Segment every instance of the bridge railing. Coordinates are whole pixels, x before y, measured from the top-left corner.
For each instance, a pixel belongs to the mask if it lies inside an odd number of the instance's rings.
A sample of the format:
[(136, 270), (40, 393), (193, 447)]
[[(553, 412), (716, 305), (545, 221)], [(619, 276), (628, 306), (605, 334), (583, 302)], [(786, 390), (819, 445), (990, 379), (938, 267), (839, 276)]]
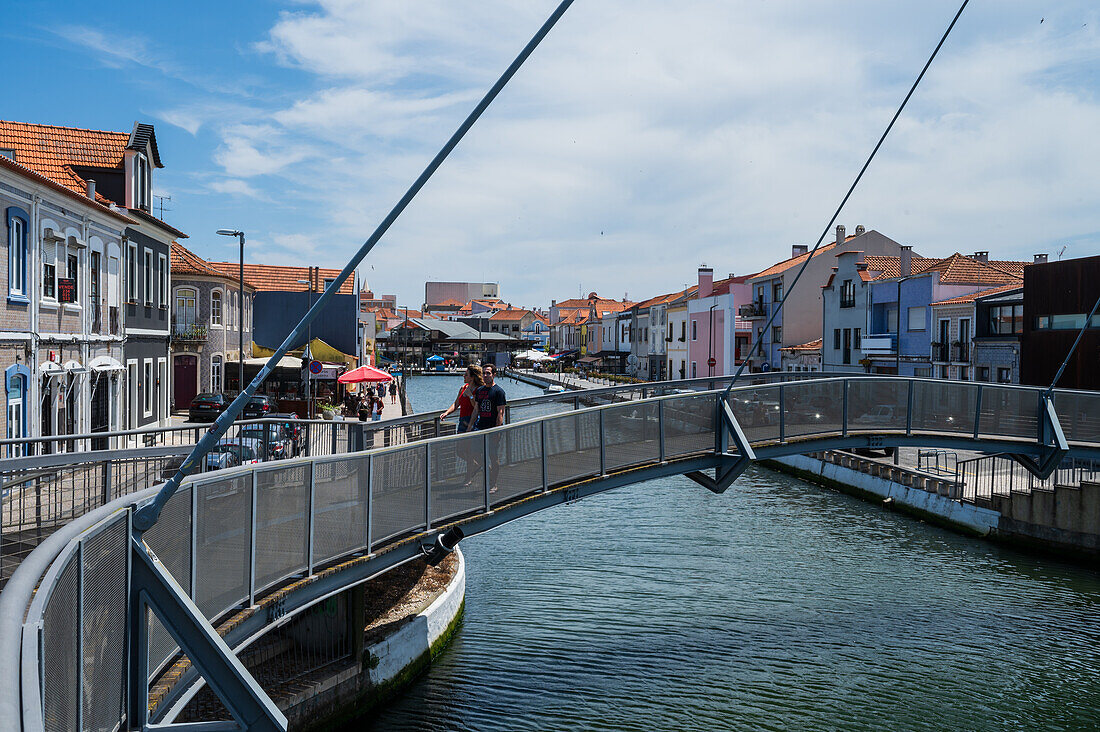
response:
[[(661, 465), (680, 458), (718, 455), (723, 392), (687, 390), (644, 400), (610, 403), (514, 423), (492, 430), (393, 444), (351, 454), (305, 457), (214, 472), (189, 479), (167, 503), (158, 522), (142, 538), (206, 618), (214, 622), (292, 580), (357, 554), (378, 553), (405, 539), (461, 519), (478, 517), (527, 497), (632, 467)], [(15, 622), (19, 660), (5, 668), (20, 668), (21, 679), (0, 681), (0, 710), (13, 692), (32, 716), (23, 718), (23, 729), (110, 729), (121, 721), (135, 689), (127, 685), (126, 630), (132, 506), (152, 493), (148, 491), (120, 500), (105, 518), (98, 512), (65, 529), (73, 535), (33, 566), (48, 566), (40, 583), (29, 565), (14, 580), (23, 600), (5, 592), (0, 647), (11, 648), (10, 625)], [(753, 448), (763, 454), (797, 453), (813, 448), (813, 439), (863, 433), (971, 438), (988, 432), (1024, 448), (1040, 443), (1039, 390), (1020, 387), (994, 387), (927, 380), (854, 377), (736, 387), (726, 401)], [(1059, 391), (1056, 399), (1071, 415), (1068, 439), (1100, 449), (1095, 394)], [(171, 637), (152, 616), (143, 619), (148, 628), (150, 669), (153, 677), (177, 654)], [(160, 715), (176, 700), (171, 694), (153, 700)], [(20, 611), (33, 596), (24, 624), (18, 627)]]
[[(159, 484), (177, 470), (186, 455), (210, 426), (190, 424), (111, 432), (0, 440), (0, 527), (0, 589), (21, 561), (57, 528), (117, 498)], [(440, 421), (435, 411), (376, 422), (349, 420), (290, 420), (270, 419), (237, 421), (225, 435), (231, 441), (263, 424), (292, 424), (297, 434), (289, 456), (316, 456), (333, 455), (414, 442), (456, 432), (456, 421)], [(509, 406), (508, 422), (663, 394), (722, 388), (729, 382), (729, 377), (617, 386), (569, 394), (545, 395), (516, 400)], [(820, 378), (826, 374), (780, 372), (754, 375), (744, 382)], [(268, 433), (261, 431), (265, 444), (257, 457), (262, 461), (270, 459)], [(200, 474), (217, 465), (203, 459), (196, 469)]]

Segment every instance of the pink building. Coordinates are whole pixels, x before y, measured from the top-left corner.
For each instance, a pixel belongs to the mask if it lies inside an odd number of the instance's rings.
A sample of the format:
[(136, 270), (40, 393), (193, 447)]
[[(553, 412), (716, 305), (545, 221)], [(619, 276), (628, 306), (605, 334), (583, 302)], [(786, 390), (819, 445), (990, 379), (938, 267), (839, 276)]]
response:
[(687, 378), (699, 378), (732, 374), (745, 356), (751, 340), (751, 324), (736, 315), (738, 306), (751, 301), (751, 289), (747, 282), (752, 275), (732, 276), (714, 283), (712, 269), (704, 266), (698, 270), (698, 290), (695, 298), (688, 302), (688, 359)]

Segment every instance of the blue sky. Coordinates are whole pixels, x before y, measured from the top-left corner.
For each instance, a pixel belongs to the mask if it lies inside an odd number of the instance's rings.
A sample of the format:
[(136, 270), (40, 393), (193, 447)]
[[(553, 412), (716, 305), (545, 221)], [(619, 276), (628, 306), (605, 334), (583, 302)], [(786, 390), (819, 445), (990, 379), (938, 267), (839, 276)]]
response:
[[(789, 254), (791, 244), (813, 242), (957, 6), (955, 2), (763, 2), (578, 0), (518, 76), (372, 254), (364, 274), (372, 288), (417, 306), (426, 279), (499, 280), (504, 299), (531, 306), (589, 291), (638, 299), (680, 288), (704, 261), (722, 274), (754, 272)], [(250, 261), (341, 266), (554, 6), (553, 0), (459, 2), (455, 0), (342, 0), (223, 3), (128, 3), (25, 2), (5, 7), (0, 59), (12, 74), (0, 110), (5, 119), (120, 130), (139, 120), (155, 123), (165, 168), (153, 180), (158, 191), (172, 195), (164, 218), (192, 235), (187, 245), (209, 258), (233, 259), (232, 242), (212, 234), (219, 227), (247, 230)], [(995, 257), (1030, 259), (1034, 252), (1083, 256), (1100, 253), (1100, 103), (1097, 97), (1100, 15), (1094, 2), (974, 0), (839, 222), (877, 229), (927, 256), (989, 249)]]

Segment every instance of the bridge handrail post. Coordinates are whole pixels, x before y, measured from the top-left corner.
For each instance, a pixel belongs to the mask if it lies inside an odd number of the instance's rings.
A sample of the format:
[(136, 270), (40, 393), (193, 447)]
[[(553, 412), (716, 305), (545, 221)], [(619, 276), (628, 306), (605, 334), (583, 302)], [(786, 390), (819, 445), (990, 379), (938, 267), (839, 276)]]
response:
[(255, 605), (256, 571), (257, 554), (256, 550), (257, 528), (256, 516), (257, 510), (257, 486), (258, 482), (256, 470), (251, 470), (251, 497), (250, 526), (249, 563), (249, 605)]
[(548, 462), (548, 440), (546, 430), (546, 420), (540, 420), (541, 465), (542, 487), (543, 492), (549, 489)]
[(666, 459), (665, 454), (665, 436), (664, 411), (665, 399), (662, 399), (657, 402), (658, 410), (658, 426), (659, 462), (664, 463)]
[(914, 398), (914, 380), (910, 378), (908, 381), (907, 392), (906, 426), (906, 435), (911, 437), (912, 433), (913, 412)]
[(973, 428), (973, 438), (977, 439), (979, 434), (982, 404), (983, 386), (980, 382), (977, 387), (975, 402), (975, 408)]
[(849, 397), (849, 379), (844, 379), (843, 384), (842, 407), (842, 437), (848, 437), (848, 432)]
[(606, 450), (605, 427), (605, 409), (600, 409), (598, 413), (599, 421), (599, 453), (600, 473), (601, 477), (606, 475)]
[(781, 443), (786, 441), (785, 436), (785, 417), (786, 411), (784, 382), (781, 380), (778, 387), (779, 393), (779, 439)]
[[(77, 608), (76, 612), (77, 624), (76, 632), (77, 636), (77, 688), (73, 691), (77, 696), (76, 704), (77, 716), (77, 729), (84, 730), (83, 719), (84, 657), (83, 657), (85, 645), (84, 640), (85, 571), (84, 552), (84, 540), (80, 539), (78, 543), (76, 558), (78, 565), (78, 579)], [(45, 664), (40, 664), (40, 683), (44, 684)]]
[(198, 508), (197, 485), (191, 484), (190, 527), (190, 559), (189, 596), (193, 599), (197, 599), (197, 551), (198, 547), (197, 534)]
[(431, 530), (431, 468), (432, 444), (428, 442), (424, 444), (425, 472), (424, 478), (425, 498), (425, 531)]
[(313, 574), (314, 560), (315, 524), (315, 485), (316, 463), (310, 460), (309, 466), (308, 514), (307, 515), (307, 576)]
[(375, 459), (373, 454), (368, 454), (367, 461), (368, 465), (367, 486), (366, 523), (366, 553), (371, 555), (373, 547), (373, 542), (372, 527), (374, 515), (373, 501), (375, 469)]
[(481, 432), (483, 460), (482, 466), (484, 481), (484, 504), (486, 513), (490, 511), (490, 492), (491, 488), (489, 470), (489, 458), (488, 435), (486, 431)]

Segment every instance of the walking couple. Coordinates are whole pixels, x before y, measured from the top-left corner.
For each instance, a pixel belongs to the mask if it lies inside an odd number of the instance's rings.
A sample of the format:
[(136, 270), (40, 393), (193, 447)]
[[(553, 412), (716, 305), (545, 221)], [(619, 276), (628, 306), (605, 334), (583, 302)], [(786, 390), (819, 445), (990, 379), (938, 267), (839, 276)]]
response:
[[(451, 414), (457, 411), (459, 415), (458, 433), (488, 429), (505, 424), (506, 391), (495, 383), (495, 367), (491, 364), (486, 364), (484, 368), (472, 364), (465, 371), (464, 383), (452, 405), (440, 415), (440, 419), (445, 419)], [(473, 454), (462, 458), (467, 462), (469, 476), (470, 468), (474, 473), (480, 467), (480, 463)], [(490, 468), (495, 467), (495, 451), (490, 450)]]

